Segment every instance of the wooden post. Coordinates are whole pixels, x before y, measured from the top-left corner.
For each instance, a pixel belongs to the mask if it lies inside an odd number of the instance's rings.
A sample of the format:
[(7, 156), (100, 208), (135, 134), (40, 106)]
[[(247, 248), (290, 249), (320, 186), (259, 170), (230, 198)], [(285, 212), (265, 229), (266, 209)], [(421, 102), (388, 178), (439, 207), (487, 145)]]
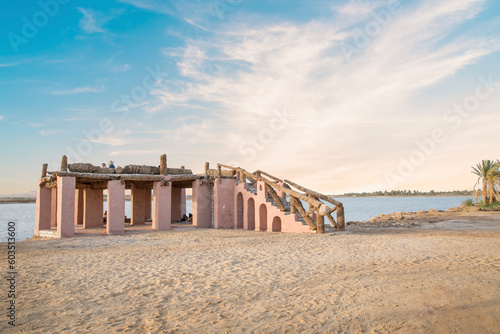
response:
[(163, 175), (167, 175), (167, 158), (166, 154), (163, 154), (160, 158), (160, 174)]
[(48, 164), (44, 163), (46, 164), (43, 164), (41, 177), (44, 178), (47, 176)]
[(221, 179), (222, 177), (222, 171), (221, 166), (218, 166), (217, 168), (218, 174), (218, 178)]
[(322, 214), (317, 213), (316, 217), (317, 233), (320, 234), (324, 233), (325, 232), (324, 225), (324, 220), (325, 216), (321, 215)]
[(63, 155), (61, 165), (61, 171), (67, 171), (68, 169), (68, 159), (66, 155)]
[(326, 216), (330, 222), (332, 224), (333, 228), (337, 228), (337, 224), (334, 219), (331, 215), (332, 214), (330, 214), (326, 215)]
[(345, 222), (344, 209), (343, 204), (340, 203), (337, 207), (337, 230), (342, 231), (346, 230), (345, 229)]
[(209, 173), (209, 162), (205, 162), (205, 175), (208, 179)]

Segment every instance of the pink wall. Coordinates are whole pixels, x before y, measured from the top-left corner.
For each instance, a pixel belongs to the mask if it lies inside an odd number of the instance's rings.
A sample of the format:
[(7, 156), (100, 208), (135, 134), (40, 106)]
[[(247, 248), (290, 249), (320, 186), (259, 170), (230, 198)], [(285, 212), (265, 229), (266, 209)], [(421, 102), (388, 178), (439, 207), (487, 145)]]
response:
[(51, 191), (52, 191), (51, 198), (51, 228), (56, 228), (57, 226), (57, 188), (52, 188)]
[(308, 233), (316, 233), (312, 230), (307, 225), (303, 225), (298, 219), (299, 216), (295, 214), (286, 214), (266, 200), (270, 197), (265, 190), (265, 183), (260, 181), (256, 185), (257, 191), (256, 195), (248, 191), (248, 185), (245, 183), (234, 184), (233, 197), (233, 211), (234, 213), (233, 226), (238, 226), (238, 216), (237, 211), (239, 206), (238, 202), (238, 194), (241, 194), (243, 198), (243, 228), (252, 230), (273, 232), (272, 231), (278, 232), (281, 228), (281, 232)]
[(123, 184), (118, 180), (116, 181), (108, 181), (107, 208), (107, 231), (108, 235), (115, 235), (124, 234), (125, 202), (125, 184)]
[(103, 189), (95, 189), (87, 188), (84, 192), (84, 218), (83, 227), (84, 229), (95, 228), (103, 228)]
[(215, 180), (214, 191), (214, 203), (215, 201), (214, 210), (214, 228), (223, 229), (230, 229), (234, 228), (235, 224), (234, 220), (235, 218), (235, 192), (236, 180), (232, 179), (223, 179), (219, 180)]
[(144, 225), (146, 220), (146, 210), (145, 206), (146, 202), (146, 189), (139, 189), (132, 183), (131, 196), (131, 225)]
[(176, 222), (181, 221), (182, 217), (182, 207), (183, 209), (182, 202), (182, 190), (184, 189), (173, 187), (172, 186), (171, 195), (171, 215), (172, 223)]
[(186, 215), (187, 211), (187, 207), (186, 200), (187, 198), (186, 193), (186, 189), (183, 188), (181, 191), (181, 212), (182, 216)]
[[(171, 217), (172, 191), (171, 193), (172, 188), (167, 182), (167, 186), (163, 186), (161, 182), (154, 182), (153, 189), (153, 198), (152, 229), (159, 231), (167, 230), (171, 229)], [(165, 180), (171, 179), (170, 177), (164, 176)]]
[(73, 237), (75, 233), (75, 229), (74, 225), (75, 219), (75, 197), (76, 177), (58, 177), (57, 180), (57, 238), (69, 237)]
[(84, 190), (82, 189), (76, 189), (75, 192), (75, 225), (81, 225), (83, 224), (84, 214)]
[[(38, 235), (39, 230), (51, 229), (51, 204), (52, 190), (47, 188), (38, 186), (37, 188), (36, 209), (36, 215), (35, 228), (34, 235)], [(40, 185), (41, 180), (39, 180)]]
[(148, 220), (152, 219), (152, 189), (149, 188), (145, 190), (145, 219)]
[(211, 187), (205, 183), (201, 180), (194, 180), (193, 183), (193, 195), (192, 199), (193, 219), (193, 225), (199, 228), (210, 228), (212, 225), (212, 206), (211, 191)]

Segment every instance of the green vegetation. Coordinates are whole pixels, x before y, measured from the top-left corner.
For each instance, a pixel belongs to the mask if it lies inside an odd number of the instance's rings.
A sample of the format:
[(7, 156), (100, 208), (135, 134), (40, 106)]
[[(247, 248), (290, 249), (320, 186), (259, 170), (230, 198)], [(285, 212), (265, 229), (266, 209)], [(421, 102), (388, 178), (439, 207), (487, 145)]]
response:
[(461, 206), (464, 207), (469, 207), (474, 205), (474, 203), (472, 199), (468, 199), (464, 201), (462, 201)]
[(432, 190), (428, 192), (423, 192), (415, 190), (394, 190), (390, 191), (379, 191), (373, 192), (351, 193), (346, 193), (342, 195), (334, 196), (332, 197), (380, 197), (384, 196), (391, 197), (399, 197), (406, 196), (404, 197), (417, 196), (472, 196), (474, 192), (466, 190), (460, 191), (461, 190), (449, 191), (436, 191)]
[(489, 160), (483, 160), (481, 163), (471, 168), (473, 169), (472, 173), (478, 176), (478, 180), (474, 188), (474, 196), (477, 203), (482, 197), (482, 201), (477, 205), (484, 208), (485, 208), (498, 206), (500, 201), (500, 160), (495, 161)]

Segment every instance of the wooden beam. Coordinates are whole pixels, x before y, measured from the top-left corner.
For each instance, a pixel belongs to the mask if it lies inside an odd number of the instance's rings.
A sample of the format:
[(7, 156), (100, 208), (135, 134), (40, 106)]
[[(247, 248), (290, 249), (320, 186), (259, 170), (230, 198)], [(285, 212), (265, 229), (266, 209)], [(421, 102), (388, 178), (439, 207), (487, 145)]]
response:
[(345, 223), (344, 208), (342, 203), (341, 202), (338, 206), (337, 213), (337, 230), (342, 231), (346, 230), (345, 229)]
[(330, 214), (326, 215), (326, 216), (334, 228), (337, 228), (337, 224), (334, 219), (331, 215), (332, 214)]
[(66, 155), (63, 155), (61, 165), (61, 171), (65, 171), (64, 172), (68, 170), (68, 159)]
[(341, 204), (341, 203), (335, 200), (330, 197), (314, 191), (301, 186), (291, 181), (287, 180), (284, 181), (284, 182), (291, 185), (296, 188), (310, 195), (318, 198), (322, 200), (324, 200), (337, 206), (337, 205)]
[(160, 158), (160, 174), (162, 175), (166, 175), (167, 173), (167, 158), (166, 154), (162, 154)]
[(276, 203), (279, 208), (282, 212), (286, 211), (286, 209), (281, 200), (274, 189), (270, 186), (267, 183), (265, 186), (267, 191), (268, 191), (271, 196)]
[(302, 204), (298, 198), (292, 197), (291, 198), (291, 203), (296, 207), (299, 212), (299, 213), (303, 218), (307, 224), (312, 230), (316, 230), (318, 228), (317, 227), (309, 216), (306, 215), (306, 212)]
[(325, 232), (324, 223), (324, 218), (326, 217), (320, 214), (317, 214), (316, 219), (317, 231), (315, 231), (319, 234), (323, 234)]
[(46, 164), (43, 164), (42, 169), (41, 178), (45, 178), (47, 175), (48, 164), (44, 163)]

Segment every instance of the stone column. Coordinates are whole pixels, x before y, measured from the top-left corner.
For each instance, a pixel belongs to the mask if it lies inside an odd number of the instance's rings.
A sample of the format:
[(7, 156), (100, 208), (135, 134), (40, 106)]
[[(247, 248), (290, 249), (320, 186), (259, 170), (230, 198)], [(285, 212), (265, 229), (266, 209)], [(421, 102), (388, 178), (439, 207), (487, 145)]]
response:
[(152, 194), (152, 189), (148, 188), (146, 189), (145, 190), (145, 219), (148, 220), (152, 219), (152, 197), (151, 192)]
[(57, 188), (52, 188), (51, 191), (51, 228), (56, 228), (57, 226)]
[(199, 228), (210, 228), (212, 221), (211, 191), (211, 187), (200, 180), (194, 180), (193, 183), (193, 194), (192, 198), (193, 220), (193, 225)]
[(83, 227), (84, 229), (95, 228), (103, 228), (103, 189), (95, 189), (87, 188), (84, 192), (84, 218)]
[(77, 225), (81, 225), (83, 224), (84, 216), (84, 190), (82, 189), (78, 189), (76, 190), (75, 191), (75, 226)]
[(179, 222), (182, 218), (182, 206), (181, 204), (182, 190), (183, 189), (179, 188), (172, 187), (171, 196), (172, 200), (171, 207), (171, 215), (172, 223)]
[(75, 197), (76, 177), (58, 177), (57, 180), (57, 238), (73, 237), (75, 233), (75, 229), (74, 225), (75, 219)]
[[(36, 206), (36, 215), (35, 228), (34, 235), (39, 235), (39, 231), (42, 230), (51, 229), (51, 204), (52, 190), (45, 187), (46, 186), (41, 187), (39, 185), (37, 189)], [(39, 180), (40, 185), (41, 180)]]
[(134, 184), (132, 184), (131, 193), (131, 225), (144, 225), (146, 220), (145, 199), (146, 201), (146, 189), (140, 189)]
[(172, 187), (168, 184), (166, 186), (162, 185), (164, 183), (160, 181), (158, 182), (154, 182), (153, 189), (153, 198), (152, 229), (158, 231), (169, 230), (171, 227), (171, 206), (172, 202), (171, 195), (171, 191)]
[(232, 179), (216, 179), (214, 187), (214, 228), (221, 229), (230, 229), (234, 228), (234, 217), (235, 213), (234, 202), (234, 192), (236, 185), (236, 180)]
[(118, 179), (113, 181), (108, 181), (107, 208), (107, 235), (115, 235), (124, 234), (125, 230), (125, 184), (123, 184)]

